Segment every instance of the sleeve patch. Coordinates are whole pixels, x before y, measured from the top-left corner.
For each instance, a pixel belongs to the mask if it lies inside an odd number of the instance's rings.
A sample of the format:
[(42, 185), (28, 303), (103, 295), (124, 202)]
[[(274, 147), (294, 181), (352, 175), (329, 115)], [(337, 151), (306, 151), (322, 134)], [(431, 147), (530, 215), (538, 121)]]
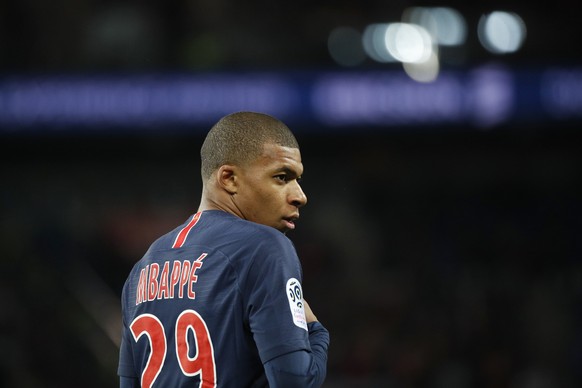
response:
[(302, 288), (300, 282), (294, 278), (290, 278), (287, 282), (286, 291), (290, 307), (291, 314), (295, 325), (307, 331), (308, 329), (306, 321), (303, 298)]

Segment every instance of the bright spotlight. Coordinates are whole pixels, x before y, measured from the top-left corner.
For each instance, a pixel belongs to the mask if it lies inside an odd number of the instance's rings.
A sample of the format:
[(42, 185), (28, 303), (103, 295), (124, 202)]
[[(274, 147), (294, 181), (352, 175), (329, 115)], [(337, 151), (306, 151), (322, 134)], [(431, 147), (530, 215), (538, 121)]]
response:
[(389, 62), (396, 62), (396, 60), (389, 52), (386, 46), (386, 42), (385, 37), (389, 24), (379, 23), (377, 24), (370, 24), (365, 29), (362, 37), (362, 41), (364, 50), (369, 57), (378, 62), (384, 63)]
[(433, 52), (432, 41), (430, 35), (425, 28), (414, 24), (404, 23), (392, 23), (387, 26), (385, 37), (385, 43), (389, 53), (400, 62), (407, 63), (421, 63), (427, 61)]
[(484, 15), (480, 18), (478, 26), (478, 36), (480, 41), (484, 48), (493, 53), (498, 54), (504, 54), (516, 52), (522, 45), (525, 39), (526, 33), (526, 27), (524, 22), (517, 14), (501, 11), (495, 11), (489, 14)]
[(464, 17), (455, 9), (448, 7), (412, 7), (405, 10), (403, 17), (403, 21), (422, 26), (429, 32), (435, 42), (442, 46), (456, 46), (461, 45), (465, 42), (467, 33), (467, 26)]

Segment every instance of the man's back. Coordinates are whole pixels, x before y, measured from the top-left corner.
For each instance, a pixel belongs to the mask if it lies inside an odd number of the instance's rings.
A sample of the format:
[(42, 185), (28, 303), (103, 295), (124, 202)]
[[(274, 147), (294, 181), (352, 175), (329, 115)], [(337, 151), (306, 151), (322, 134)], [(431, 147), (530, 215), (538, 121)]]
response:
[(226, 212), (214, 210), (197, 213), (184, 224), (156, 241), (133, 269), (125, 285), (122, 299), (124, 328), (119, 375), (141, 379), (144, 387), (155, 381), (157, 386), (178, 386), (204, 380), (203, 386), (266, 386), (266, 381), (263, 363), (281, 355), (310, 348), (306, 323), (302, 314), (301, 267), (291, 242), (281, 233), (272, 228), (242, 220)]

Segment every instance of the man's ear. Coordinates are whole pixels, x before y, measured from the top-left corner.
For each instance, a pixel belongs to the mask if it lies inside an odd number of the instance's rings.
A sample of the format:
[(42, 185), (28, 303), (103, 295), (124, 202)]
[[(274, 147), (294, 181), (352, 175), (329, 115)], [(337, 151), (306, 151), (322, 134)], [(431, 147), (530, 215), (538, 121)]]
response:
[(238, 179), (236, 166), (230, 165), (223, 165), (218, 169), (217, 174), (217, 182), (220, 188), (232, 195), (237, 193), (238, 189)]

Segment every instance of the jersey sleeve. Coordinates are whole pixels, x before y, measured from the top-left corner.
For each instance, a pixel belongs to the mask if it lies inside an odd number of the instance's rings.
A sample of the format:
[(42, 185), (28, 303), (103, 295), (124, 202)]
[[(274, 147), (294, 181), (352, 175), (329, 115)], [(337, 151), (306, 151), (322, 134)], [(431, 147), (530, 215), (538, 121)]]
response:
[(284, 235), (274, 230), (274, 233), (267, 233), (265, 238), (258, 243), (253, 254), (243, 286), (243, 293), (246, 297), (245, 305), (248, 323), (257, 347), (261, 360), (263, 364), (276, 357), (299, 350), (311, 351), (303, 303), (303, 294), (301, 284), (302, 273), (300, 263), (293, 245)]
[(327, 371), (327, 352), (329, 344), (329, 332), (318, 322), (313, 322), (308, 324), (309, 330), (309, 336), (312, 352), (302, 351), (297, 351), (277, 357), (269, 361), (264, 365), (267, 377), (271, 386), (300, 387), (320, 387), (323, 383), (325, 379)]

